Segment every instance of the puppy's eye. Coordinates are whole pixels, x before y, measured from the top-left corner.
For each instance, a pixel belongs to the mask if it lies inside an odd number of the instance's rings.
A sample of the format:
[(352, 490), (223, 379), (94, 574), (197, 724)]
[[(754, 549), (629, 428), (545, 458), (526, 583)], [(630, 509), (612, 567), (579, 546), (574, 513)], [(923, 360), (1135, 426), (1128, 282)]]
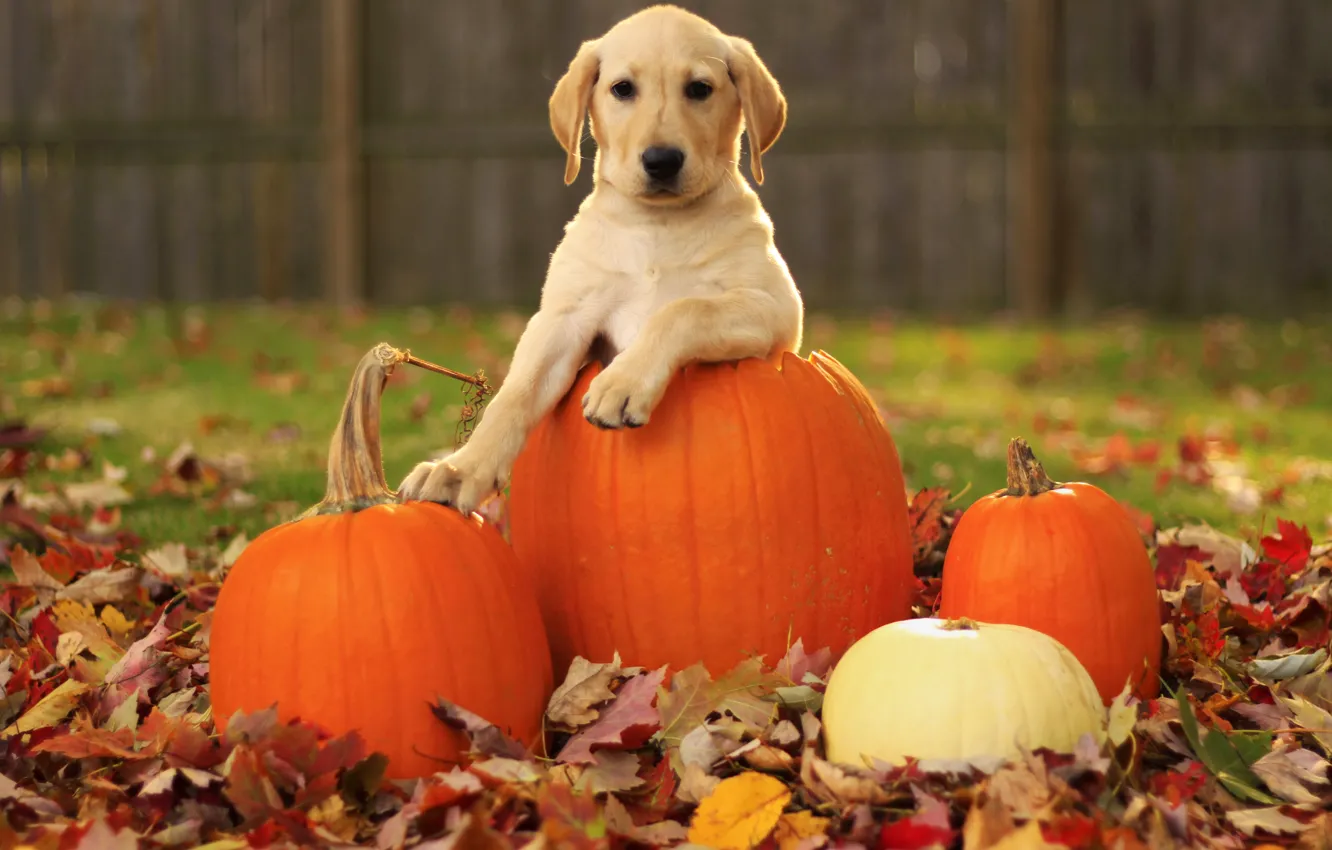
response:
[(614, 96), (622, 101), (633, 97), (635, 93), (635, 88), (633, 83), (627, 80), (621, 80), (611, 86), (611, 91)]
[(713, 91), (712, 87), (709, 83), (701, 81), (692, 81), (686, 85), (685, 90), (686, 97), (693, 100), (701, 101), (707, 99)]

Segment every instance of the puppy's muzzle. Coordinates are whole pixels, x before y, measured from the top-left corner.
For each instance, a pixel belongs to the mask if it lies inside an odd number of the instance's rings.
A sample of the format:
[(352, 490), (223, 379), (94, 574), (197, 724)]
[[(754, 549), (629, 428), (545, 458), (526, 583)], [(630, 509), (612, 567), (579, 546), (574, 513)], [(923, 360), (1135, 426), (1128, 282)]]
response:
[(666, 188), (673, 187), (683, 167), (686, 155), (679, 148), (655, 146), (646, 149), (641, 156), (642, 166), (654, 188)]

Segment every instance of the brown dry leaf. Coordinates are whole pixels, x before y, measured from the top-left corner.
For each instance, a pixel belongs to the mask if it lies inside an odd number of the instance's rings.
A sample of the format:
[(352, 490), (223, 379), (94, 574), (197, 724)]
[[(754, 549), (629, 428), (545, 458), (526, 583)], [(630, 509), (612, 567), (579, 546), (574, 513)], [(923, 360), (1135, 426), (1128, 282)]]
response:
[(1317, 817), (1301, 835), (1295, 850), (1332, 850), (1332, 813), (1325, 813)]
[(1332, 730), (1332, 714), (1300, 696), (1278, 697), (1281, 702), (1292, 712), (1296, 723), (1302, 727), (1317, 730), (1311, 734), (1326, 753), (1332, 756)]
[(857, 774), (818, 757), (808, 748), (801, 759), (801, 782), (817, 796), (826, 801), (842, 803), (865, 803), (880, 805), (888, 803), (889, 795), (873, 777)]
[(482, 804), (478, 804), (467, 814), (465, 823), (461, 831), (457, 833), (452, 845), (453, 850), (510, 850), (512, 846), (505, 836), (489, 826), (483, 812)]
[(640, 764), (638, 756), (633, 752), (625, 751), (601, 750), (594, 754), (595, 762), (584, 769), (574, 784), (574, 790), (595, 794), (612, 793), (631, 790), (643, 784), (644, 780), (638, 774)]
[(688, 763), (680, 774), (680, 779), (676, 794), (677, 798), (682, 802), (694, 804), (699, 803), (713, 792), (721, 780), (696, 763)]
[(752, 739), (747, 743), (727, 756), (732, 759), (742, 757), (747, 765), (755, 769), (771, 772), (789, 771), (794, 763), (794, 758), (784, 750), (763, 743), (758, 739)]
[(677, 844), (687, 838), (687, 830), (681, 823), (671, 820), (665, 820), (640, 826), (635, 824), (631, 815), (621, 801), (614, 794), (607, 796), (604, 808), (607, 830), (612, 833), (634, 841), (654, 846), (664, 846)]
[(595, 706), (613, 699), (615, 695), (610, 686), (615, 680), (636, 675), (642, 668), (622, 669), (618, 652), (611, 663), (593, 663), (580, 656), (574, 658), (564, 681), (552, 694), (548, 702), (547, 717), (553, 725), (565, 727), (576, 728), (592, 723), (598, 718), (599, 713)]
[(187, 547), (181, 543), (168, 543), (146, 552), (142, 555), (145, 566), (149, 566), (169, 577), (177, 579), (187, 578), (190, 572)]
[(778, 779), (755, 772), (745, 772), (724, 780), (698, 806), (688, 832), (689, 842), (723, 850), (747, 850), (760, 844), (774, 829), (791, 797), (791, 790)]
[(1013, 819), (1009, 811), (997, 797), (991, 794), (984, 793), (975, 800), (965, 819), (962, 832), (964, 850), (985, 850), (992, 847), (1015, 829)]
[(1250, 837), (1254, 837), (1261, 831), (1269, 835), (1296, 835), (1305, 831), (1307, 824), (1286, 814), (1282, 809), (1297, 809), (1308, 810), (1295, 806), (1273, 806), (1273, 807), (1242, 809), (1226, 812), (1225, 818), (1234, 827)]
[(745, 661), (714, 682), (703, 665), (695, 665), (672, 676), (669, 689), (660, 690), (657, 702), (662, 721), (659, 737), (667, 746), (676, 746), (713, 712), (728, 714), (744, 725), (753, 735), (760, 735), (776, 716), (777, 703), (765, 701), (763, 697), (774, 692), (784, 682), (774, 674), (764, 671), (761, 658), (754, 657)]
[(140, 577), (140, 569), (131, 567), (120, 569), (102, 569), (87, 573), (67, 586), (58, 594), (59, 598), (92, 604), (99, 604), (120, 601), (128, 597), (137, 585)]
[(1253, 771), (1274, 794), (1293, 803), (1319, 804), (1325, 797), (1328, 783), (1329, 763), (1312, 751), (1286, 742), (1279, 742), (1274, 748), (1251, 765)]
[(988, 786), (990, 793), (1002, 803), (1016, 818), (1031, 818), (1050, 801), (1052, 794), (1046, 778), (1035, 774), (1030, 766), (1023, 762), (1003, 767), (989, 780)]
[(825, 835), (831, 822), (829, 818), (820, 817), (807, 810), (783, 814), (779, 820), (771, 836), (778, 844), (780, 850), (794, 850), (806, 839)]
[(39, 591), (38, 598), (42, 598), (42, 591), (58, 591), (63, 589), (64, 585), (58, 580), (45, 571), (38, 559), (21, 546), (15, 546), (11, 554), (10, 567), (15, 577), (16, 583), (22, 586), (27, 586)]

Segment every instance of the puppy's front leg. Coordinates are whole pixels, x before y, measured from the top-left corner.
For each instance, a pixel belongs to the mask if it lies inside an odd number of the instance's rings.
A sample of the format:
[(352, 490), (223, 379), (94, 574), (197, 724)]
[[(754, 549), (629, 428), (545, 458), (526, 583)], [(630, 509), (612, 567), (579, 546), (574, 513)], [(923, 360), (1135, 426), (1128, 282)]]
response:
[(440, 461), (419, 463), (398, 488), (401, 498), (437, 502), (453, 506), (468, 515), (490, 496), (507, 485), (514, 461), (522, 449), (529, 432), (569, 389), (598, 329), (596, 318), (575, 304), (542, 308), (531, 319), (516, 345), (509, 373), (491, 401), (468, 442), (461, 449)]
[(778, 349), (793, 349), (798, 346), (801, 328), (801, 308), (798, 301), (755, 288), (739, 288), (715, 295), (686, 297), (670, 302), (651, 315), (634, 341), (592, 382), (582, 402), (585, 418), (601, 428), (637, 427), (646, 424), (676, 371), (691, 362), (716, 362), (766, 356)]

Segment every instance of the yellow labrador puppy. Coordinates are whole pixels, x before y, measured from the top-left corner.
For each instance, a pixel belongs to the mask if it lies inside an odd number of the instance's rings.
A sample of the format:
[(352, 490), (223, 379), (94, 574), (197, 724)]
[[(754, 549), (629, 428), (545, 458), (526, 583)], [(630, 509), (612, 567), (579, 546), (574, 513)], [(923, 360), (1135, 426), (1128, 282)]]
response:
[(548, 101), (552, 131), (567, 154), (564, 182), (570, 185), (580, 171), (582, 131), (586, 114), (597, 146), (592, 187), (551, 258), (538, 309), (518, 341), (507, 376), (466, 445), (442, 460), (418, 464), (400, 485), (401, 497), (446, 503), (468, 514), (503, 487), (532, 427), (570, 390), (579, 369), (595, 356), (609, 362), (581, 400), (586, 420), (604, 429), (644, 426), (674, 375), (687, 364), (770, 356), (799, 349), (804, 305), (786, 265), (774, 244), (772, 222), (738, 169), (741, 131), (749, 133), (750, 169), (756, 183), (763, 183), (762, 157), (785, 127), (786, 103), (779, 86), (746, 39), (726, 35), (704, 19), (671, 5), (656, 5), (625, 18), (600, 38), (583, 43)]

